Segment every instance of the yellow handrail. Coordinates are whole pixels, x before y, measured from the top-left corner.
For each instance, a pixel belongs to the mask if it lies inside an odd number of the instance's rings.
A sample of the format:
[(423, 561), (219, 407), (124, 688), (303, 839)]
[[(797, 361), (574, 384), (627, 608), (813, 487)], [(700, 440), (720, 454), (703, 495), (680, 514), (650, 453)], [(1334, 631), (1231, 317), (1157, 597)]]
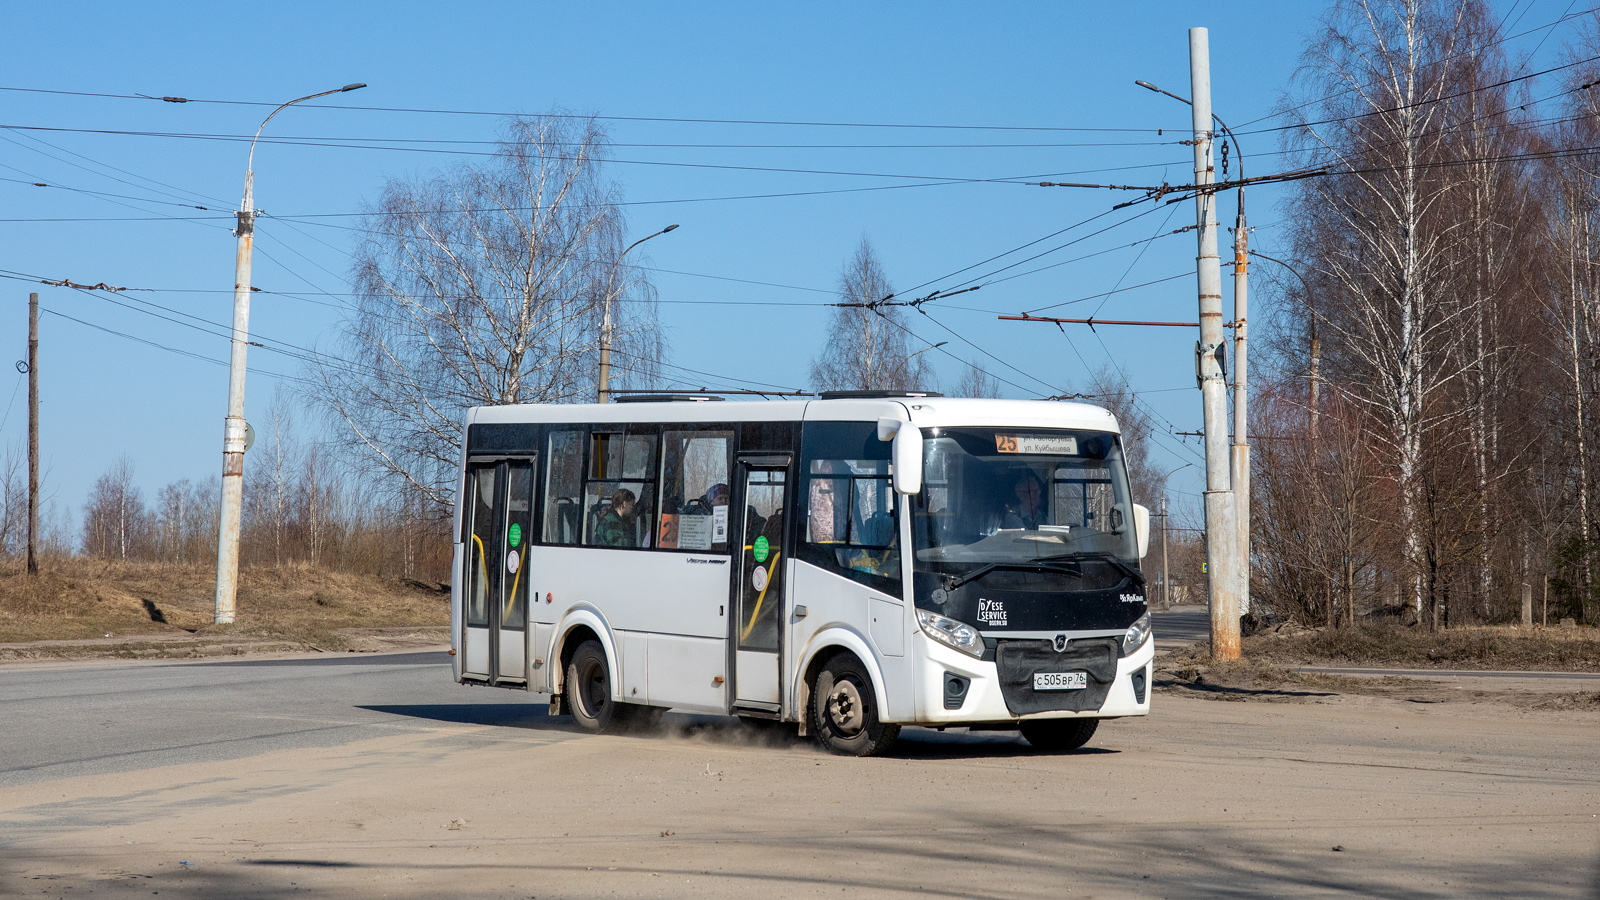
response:
[(480, 538), (474, 533), (472, 537), (478, 548), (481, 576), (480, 588), (486, 591), (486, 587), (488, 579), (485, 558), (485, 551), (484, 546)]
[(774, 553), (767, 583), (761, 590), (754, 608), (749, 622), (739, 637), (741, 642), (747, 639), (752, 632), (763, 603), (766, 592), (777, 576), (776, 565), (781, 553)]

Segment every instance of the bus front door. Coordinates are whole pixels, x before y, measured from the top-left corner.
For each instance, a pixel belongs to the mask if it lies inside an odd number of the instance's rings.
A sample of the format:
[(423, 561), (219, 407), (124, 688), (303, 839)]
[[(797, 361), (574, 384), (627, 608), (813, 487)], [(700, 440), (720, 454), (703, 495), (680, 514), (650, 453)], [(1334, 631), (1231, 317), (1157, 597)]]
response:
[(785, 596), (782, 551), (786, 544), (785, 500), (787, 467), (743, 464), (745, 512), (739, 574), (738, 613), (734, 622), (736, 642), (735, 706), (775, 713), (780, 709), (780, 668), (782, 627)]
[(534, 465), (531, 459), (501, 460), (469, 463), (468, 485), (470, 520), (463, 599), (463, 674), (495, 685), (505, 681), (523, 685), (527, 683), (526, 653), (527, 601), (532, 573), (526, 570), (528, 543), (532, 536)]

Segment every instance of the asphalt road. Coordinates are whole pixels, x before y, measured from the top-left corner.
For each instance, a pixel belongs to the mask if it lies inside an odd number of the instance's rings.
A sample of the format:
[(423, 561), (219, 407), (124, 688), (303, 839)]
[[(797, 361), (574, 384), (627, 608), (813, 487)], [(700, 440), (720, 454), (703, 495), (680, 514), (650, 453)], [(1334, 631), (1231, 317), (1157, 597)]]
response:
[(911, 730), (888, 759), (833, 758), (782, 732), (749, 730), (730, 719), (669, 715), (661, 732), (628, 738), (577, 734), (566, 717), (547, 717), (542, 696), (453, 685), (441, 652), (221, 662), (15, 665), (0, 667), (0, 896), (82, 896), (90, 892), (187, 897), (725, 897), (813, 895), (999, 897), (1600, 897), (1600, 759), (1593, 753), (1600, 714), (1540, 712), (1477, 702), (1416, 705), (1390, 699), (1299, 691), (1244, 692), (1235, 703), (1158, 693), (1153, 716), (1105, 723), (1087, 749), (1063, 756), (1037, 753), (1014, 733)]
[(108, 663), (0, 666), (0, 787), (70, 777), (134, 771), (160, 766), (234, 759), (280, 750), (336, 746), (401, 732), (420, 732), (436, 721), (500, 727), (520, 727), (544, 711), (527, 696), (500, 690), (464, 688), (451, 681), (448, 654), (436, 652), (187, 663)]

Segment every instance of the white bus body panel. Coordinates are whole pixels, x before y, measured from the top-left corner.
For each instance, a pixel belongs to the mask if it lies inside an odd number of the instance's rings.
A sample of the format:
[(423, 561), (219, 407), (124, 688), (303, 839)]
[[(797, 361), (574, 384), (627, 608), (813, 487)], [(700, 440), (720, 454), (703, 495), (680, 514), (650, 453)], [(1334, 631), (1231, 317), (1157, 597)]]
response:
[[(792, 585), (786, 653), (791, 662), (787, 668), (789, 688), (785, 693), (785, 703), (793, 707), (809, 665), (818, 652), (832, 646), (850, 650), (863, 662), (872, 678), (881, 719), (891, 722), (909, 721), (915, 710), (912, 686), (912, 669), (906, 657), (886, 657), (874, 651), (870, 638), (872, 600), (878, 600), (899, 605), (899, 601), (847, 578), (826, 571), (802, 561), (791, 561)], [(807, 606), (807, 617), (796, 619), (792, 613), (793, 605)], [(805, 714), (805, 710), (785, 710), (797, 718)]]
[[(727, 557), (669, 552), (627, 552), (595, 547), (533, 546), (529, 548), (530, 583), (531, 616), (536, 624), (562, 623), (558, 635), (566, 636), (577, 622), (572, 613), (583, 608), (595, 612), (597, 621), (582, 620), (599, 633), (612, 668), (613, 699), (703, 712), (726, 713), (727, 642), (726, 637), (730, 563)], [(541, 645), (547, 673), (540, 686), (547, 691), (557, 691), (565, 673), (558, 672), (561, 650), (571, 647)], [(598, 610), (606, 610), (602, 624), (598, 621)]]

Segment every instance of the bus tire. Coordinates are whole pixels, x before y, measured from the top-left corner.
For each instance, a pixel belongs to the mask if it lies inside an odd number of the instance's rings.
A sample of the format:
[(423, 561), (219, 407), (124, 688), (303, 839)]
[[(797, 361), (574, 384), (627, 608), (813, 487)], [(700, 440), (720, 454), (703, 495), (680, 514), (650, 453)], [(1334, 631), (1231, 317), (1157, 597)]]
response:
[(872, 756), (885, 752), (897, 739), (900, 729), (899, 724), (887, 724), (880, 721), (871, 679), (863, 664), (850, 653), (839, 653), (830, 659), (817, 674), (811, 693), (809, 714), (819, 744), (831, 753), (850, 756)]
[(576, 725), (583, 730), (595, 733), (615, 733), (624, 729), (632, 717), (611, 696), (610, 671), (603, 646), (597, 640), (587, 640), (576, 648), (568, 665), (565, 680), (567, 705)]
[(1087, 743), (1097, 730), (1099, 720), (1091, 718), (1070, 718), (1029, 721), (1020, 723), (1020, 730), (1031, 746), (1049, 752), (1068, 752), (1079, 749)]

